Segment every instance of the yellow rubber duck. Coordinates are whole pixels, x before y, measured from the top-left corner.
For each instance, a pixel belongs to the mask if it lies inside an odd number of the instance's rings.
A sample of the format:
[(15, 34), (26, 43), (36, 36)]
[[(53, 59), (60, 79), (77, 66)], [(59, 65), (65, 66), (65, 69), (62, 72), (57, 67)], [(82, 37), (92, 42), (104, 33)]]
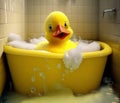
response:
[(59, 53), (64, 53), (69, 50), (76, 47), (77, 46), (76, 43), (75, 43), (69, 39), (72, 37), (73, 33), (73, 31), (70, 25), (70, 23), (66, 15), (63, 13), (59, 11), (55, 11), (51, 13), (50, 13), (46, 19), (45, 22), (45, 37), (48, 41), (38, 43), (35, 49), (40, 50), (46, 50), (50, 52)]

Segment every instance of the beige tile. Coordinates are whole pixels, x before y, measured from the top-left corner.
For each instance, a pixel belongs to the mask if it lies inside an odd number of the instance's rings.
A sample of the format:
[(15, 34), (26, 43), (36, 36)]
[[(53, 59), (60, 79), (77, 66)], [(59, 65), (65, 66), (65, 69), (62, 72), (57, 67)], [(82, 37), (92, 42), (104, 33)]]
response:
[(7, 15), (7, 11), (2, 9), (0, 9), (0, 23), (4, 24), (7, 23), (8, 18)]
[(6, 0), (0, 0), (0, 9), (4, 9), (5, 11), (5, 8)]
[(46, 19), (47, 15), (40, 15), (40, 22), (43, 23), (44, 23), (45, 19)]
[(41, 27), (40, 23), (34, 23), (34, 32), (40, 33), (40, 29)]
[(40, 7), (40, 13), (41, 15), (45, 15), (47, 10), (46, 11), (47, 6), (43, 6), (45, 5), (41, 6)]
[(84, 4), (84, 0), (73, 0), (75, 1), (71, 0), (71, 5), (74, 6), (79, 6)]
[(40, 23), (40, 18), (41, 20), (40, 16), (41, 17), (38, 13), (38, 15), (32, 15), (33, 19), (33, 23)]
[(0, 25), (0, 38), (3, 38), (5, 34), (4, 25), (2, 25), (4, 24)]
[(72, 14), (79, 14), (83, 9), (83, 7), (79, 6), (71, 6), (71, 10)]
[(40, 10), (41, 8), (38, 4), (37, 6), (35, 5), (33, 9), (35, 9), (33, 11), (35, 12), (32, 14), (36, 15), (39, 15), (41, 11)]
[(60, 6), (66, 6), (71, 5), (71, 0), (53, 0), (53, 5)]
[(24, 0), (0, 0), (0, 36), (6, 36), (10, 33), (12, 32), (20, 34), (24, 37), (25, 31), (26, 33), (25, 27), (26, 29), (25, 24), (25, 17), (24, 12), (25, 14), (25, 10), (24, 6), (25, 8)]

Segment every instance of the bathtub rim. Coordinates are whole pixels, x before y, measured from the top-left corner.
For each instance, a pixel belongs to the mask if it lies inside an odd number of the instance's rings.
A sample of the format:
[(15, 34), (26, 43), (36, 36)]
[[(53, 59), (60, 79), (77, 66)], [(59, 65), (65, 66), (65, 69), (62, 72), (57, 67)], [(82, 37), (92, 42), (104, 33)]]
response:
[[(4, 52), (7, 54), (19, 55), (26, 56), (38, 57), (55, 58), (55, 59), (59, 58), (63, 58), (64, 56), (64, 54), (52, 53), (47, 51), (41, 50), (29, 50), (17, 48), (11, 46), (5, 45), (4, 48)], [(91, 52), (86, 52), (82, 53), (83, 58), (87, 58), (100, 57), (107, 56), (111, 54), (112, 52), (112, 51), (111, 47), (107, 44), (103, 42), (97, 41), (100, 45), (102, 48), (102, 50)]]

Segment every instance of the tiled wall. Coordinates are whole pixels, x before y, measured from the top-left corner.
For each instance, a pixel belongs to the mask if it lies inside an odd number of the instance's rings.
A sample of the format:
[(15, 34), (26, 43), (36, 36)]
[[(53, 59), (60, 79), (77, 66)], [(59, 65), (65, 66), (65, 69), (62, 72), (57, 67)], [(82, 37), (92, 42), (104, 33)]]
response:
[(0, 0), (0, 38), (4, 37), (10, 33), (13, 32), (21, 35), (24, 37), (30, 38), (33, 37), (39, 37), (41, 33), (42, 35), (44, 32), (43, 26), (46, 16), (51, 12), (57, 10), (62, 11), (69, 17), (72, 27), (74, 31), (74, 34), (79, 35), (84, 39), (97, 39), (98, 35), (98, 1), (96, 0)]
[(44, 33), (43, 24), (44, 26), (44, 21), (47, 15), (51, 12), (56, 10), (63, 11), (68, 17), (70, 19), (71, 25), (74, 31), (74, 34), (79, 35), (83, 38), (81, 39), (97, 39), (98, 35), (98, 0), (27, 0), (27, 8), (26, 12), (27, 18), (27, 33), (30, 38), (35, 37), (39, 37), (41, 33), (42, 34)]
[[(120, 40), (120, 19), (119, 21), (117, 16), (120, 15), (120, 10), (119, 12), (120, 6), (120, 0), (100, 0), (100, 5), (99, 20), (99, 25), (100, 23), (99, 27), (100, 27), (99, 31), (100, 35), (99, 38), (103, 40), (103, 39), (113, 41), (111, 42), (115, 41), (113, 42), (119, 42)], [(110, 9), (112, 8), (116, 8), (117, 10), (117, 12), (115, 16), (113, 13), (108, 13), (104, 14), (104, 18), (103, 15), (103, 10)], [(119, 3), (119, 7), (118, 5)]]
[(3, 52), (3, 47), (7, 38), (10, 33), (15, 33), (20, 34), (24, 39), (25, 37), (26, 32), (25, 21), (25, 0), (0, 0), (0, 58)]
[[(108, 66), (112, 68), (112, 72), (115, 78), (116, 82), (117, 82), (119, 83), (118, 87), (119, 85), (119, 92), (120, 90), (120, 0), (100, 0), (100, 1), (99, 5), (100, 3), (99, 19), (99, 35), (100, 33), (99, 38), (102, 42), (103, 41), (107, 42), (112, 48), (113, 52), (111, 58), (111, 63), (108, 64), (111, 66)], [(116, 15), (113, 15), (113, 13), (106, 13), (103, 18), (103, 10), (107, 9), (111, 9), (109, 8), (116, 8), (117, 10), (117, 11)], [(109, 69), (110, 71), (110, 68)]]
[(24, 38), (25, 30), (25, 0), (0, 0), (0, 38), (6, 37), (9, 33), (14, 33), (21, 34)]

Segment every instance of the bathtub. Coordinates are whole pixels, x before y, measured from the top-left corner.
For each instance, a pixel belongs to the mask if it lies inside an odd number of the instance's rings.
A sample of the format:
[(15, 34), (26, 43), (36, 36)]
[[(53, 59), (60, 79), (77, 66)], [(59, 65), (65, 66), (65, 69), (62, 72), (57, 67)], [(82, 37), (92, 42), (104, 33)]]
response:
[(51, 53), (46, 51), (28, 50), (20, 49), (9, 46), (4, 46), (4, 51), (6, 54), (9, 67), (13, 81), (14, 87), (16, 91), (23, 94), (32, 95), (42, 95), (50, 91), (56, 90), (62, 88), (70, 88), (73, 92), (74, 93), (87, 93), (97, 89), (100, 85), (103, 74), (104, 71), (107, 58), (112, 52), (111, 48), (105, 43), (101, 42), (99, 42), (101, 46), (102, 49), (100, 51), (92, 52), (87, 52), (82, 54), (83, 58), (83, 60), (78, 69), (74, 71), (70, 71), (66, 69), (64, 64), (63, 61), (64, 54)]

